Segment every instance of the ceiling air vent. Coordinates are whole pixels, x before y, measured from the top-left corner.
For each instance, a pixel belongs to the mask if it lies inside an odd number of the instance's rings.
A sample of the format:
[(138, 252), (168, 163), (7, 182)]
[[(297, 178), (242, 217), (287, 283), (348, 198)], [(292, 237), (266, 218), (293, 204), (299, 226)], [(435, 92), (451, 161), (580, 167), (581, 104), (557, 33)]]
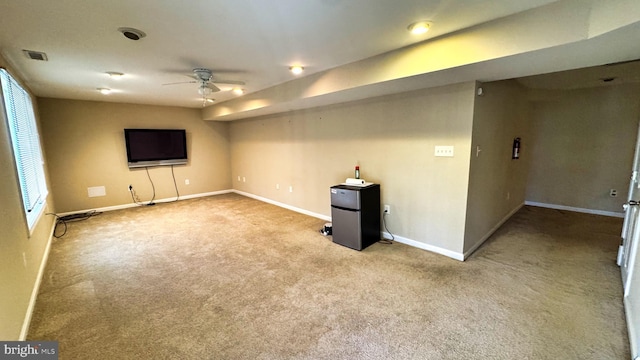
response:
[(29, 59), (41, 61), (46, 61), (48, 60), (47, 55), (43, 52), (28, 50), (23, 50), (23, 52)]

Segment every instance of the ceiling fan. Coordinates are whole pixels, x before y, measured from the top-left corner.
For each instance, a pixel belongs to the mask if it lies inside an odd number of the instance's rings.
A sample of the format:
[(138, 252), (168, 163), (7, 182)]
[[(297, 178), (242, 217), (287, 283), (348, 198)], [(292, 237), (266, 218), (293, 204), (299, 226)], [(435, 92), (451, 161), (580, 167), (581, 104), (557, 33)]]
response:
[(214, 79), (212, 71), (210, 69), (202, 68), (194, 68), (192, 77), (195, 79), (191, 81), (168, 83), (162, 85), (173, 85), (191, 83), (195, 83), (199, 84), (198, 93), (202, 96), (203, 100), (203, 106), (205, 106), (207, 102), (207, 96), (214, 92), (218, 92), (222, 90), (213, 83), (216, 83), (234, 85), (245, 85), (244, 81), (230, 80)]

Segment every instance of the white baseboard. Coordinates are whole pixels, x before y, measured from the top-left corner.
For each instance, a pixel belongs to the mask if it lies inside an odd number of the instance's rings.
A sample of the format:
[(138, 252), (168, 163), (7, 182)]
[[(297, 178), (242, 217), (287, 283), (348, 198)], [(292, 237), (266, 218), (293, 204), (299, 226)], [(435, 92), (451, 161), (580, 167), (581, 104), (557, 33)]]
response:
[[(393, 234), (394, 241), (424, 250), (432, 252), (449, 257), (456, 260), (464, 261), (464, 255), (461, 253), (453, 251), (436, 246), (427, 244), (400, 236)], [(387, 232), (382, 232), (383, 239), (391, 239), (391, 235)]]
[(266, 198), (256, 195), (237, 190), (231, 190), (235, 193), (274, 205), (290, 210), (307, 215), (313, 217), (327, 221), (331, 221), (331, 217), (299, 208), (283, 203)]
[[(59, 216), (63, 216), (82, 213), (92, 211), (105, 212), (141, 206), (134, 203), (125, 204), (92, 209), (81, 210), (57, 214)], [(211, 196), (224, 194), (233, 192), (233, 190), (229, 189), (227, 190), (222, 190), (218, 191), (180, 196), (178, 200), (183, 200), (195, 198)], [(163, 203), (176, 201), (175, 197), (170, 198), (160, 199), (154, 200), (154, 203)]]
[(39, 268), (36, 280), (33, 287), (30, 299), (23, 323), (23, 325), (19, 337), (19, 341), (25, 341), (27, 337), (32, 317), (40, 287), (48, 259), (52, 242), (53, 237), (57, 222), (53, 221), (52, 227), (47, 241)]
[(525, 205), (532, 206), (547, 208), (585, 213), (599, 215), (614, 217), (624, 218), (624, 212), (616, 212), (599, 210), (582, 208), (573, 207), (561, 205), (542, 203), (529, 201), (525, 201)]
[(496, 231), (519, 210), (526, 204), (522, 203), (515, 208), (511, 211), (504, 217), (490, 230), (471, 248), (464, 253), (463, 257), (466, 259), (476, 250)]

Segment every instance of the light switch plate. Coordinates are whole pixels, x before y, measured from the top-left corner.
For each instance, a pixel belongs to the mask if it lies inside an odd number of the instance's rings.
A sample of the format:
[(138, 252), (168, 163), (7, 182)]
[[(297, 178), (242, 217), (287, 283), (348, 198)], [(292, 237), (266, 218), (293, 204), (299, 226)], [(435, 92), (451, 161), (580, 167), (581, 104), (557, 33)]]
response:
[(454, 155), (454, 146), (435, 146), (435, 156), (438, 157), (453, 157)]

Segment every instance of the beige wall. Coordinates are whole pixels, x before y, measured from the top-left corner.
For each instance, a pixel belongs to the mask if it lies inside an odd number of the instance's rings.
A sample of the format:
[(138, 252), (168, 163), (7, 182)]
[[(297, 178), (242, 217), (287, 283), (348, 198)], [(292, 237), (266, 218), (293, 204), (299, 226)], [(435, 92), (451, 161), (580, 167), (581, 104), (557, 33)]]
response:
[[(395, 234), (405, 238), (458, 253), (462, 253), (475, 83), (465, 83), (334, 106), (232, 122), (230, 130), (233, 188), (330, 217), (329, 187), (352, 177), (355, 164), (360, 164), (362, 179), (381, 184), (382, 202), (391, 205), (392, 213), (387, 219), (389, 229)], [(455, 158), (434, 158), (435, 145), (455, 145)]]
[[(533, 160), (527, 188), (527, 201), (587, 209), (614, 212), (622, 212), (622, 205), (626, 199), (640, 115), (640, 84), (627, 84), (586, 89), (562, 91), (540, 91), (532, 93), (533, 98), (532, 115), (532, 128), (535, 142), (525, 151), (532, 153)], [(609, 197), (609, 192), (612, 188), (617, 189), (619, 194), (616, 198)]]
[[(501, 222), (524, 203), (527, 177), (531, 155), (530, 147), (532, 143), (529, 128), (529, 106), (526, 96), (526, 90), (512, 80), (480, 84), (484, 95), (476, 97), (473, 119), (473, 133), (465, 232), (464, 251), (468, 252), (484, 241)], [(517, 137), (521, 137), (522, 149), (520, 160), (511, 160), (513, 140)], [(481, 151), (475, 155), (478, 146)]]
[[(43, 139), (51, 172), (51, 180), (53, 195), (56, 200), (56, 212), (60, 213), (114, 206), (133, 203), (127, 185), (132, 184), (141, 201), (151, 201), (152, 188), (145, 169), (130, 170), (127, 165), (126, 151), (123, 132), (123, 128), (175, 128), (186, 129), (189, 160), (188, 164), (173, 166), (179, 194), (183, 196), (230, 189), (228, 127), (227, 123), (201, 121), (199, 109), (55, 99), (43, 98), (38, 102), (42, 119)], [(170, 166), (148, 168), (155, 187), (156, 199), (167, 199), (176, 197)], [(106, 197), (88, 197), (87, 187), (106, 186)], [(191, 184), (184, 184), (187, 178)]]
[[(37, 281), (41, 263), (50, 239), (54, 217), (44, 215), (37, 223), (31, 236), (28, 231), (24, 214), (11, 143), (7, 122), (2, 114), (0, 118), (0, 173), (0, 238), (0, 340), (17, 340), (21, 339), (25, 319), (31, 317), (28, 313), (32, 292)], [(49, 211), (53, 206), (52, 196), (48, 196), (45, 212)], [(2, 57), (0, 57), (0, 66), (11, 69)], [(36, 99), (32, 98), (34, 105), (38, 105)], [(16, 73), (12, 72), (13, 76), (20, 80)]]

